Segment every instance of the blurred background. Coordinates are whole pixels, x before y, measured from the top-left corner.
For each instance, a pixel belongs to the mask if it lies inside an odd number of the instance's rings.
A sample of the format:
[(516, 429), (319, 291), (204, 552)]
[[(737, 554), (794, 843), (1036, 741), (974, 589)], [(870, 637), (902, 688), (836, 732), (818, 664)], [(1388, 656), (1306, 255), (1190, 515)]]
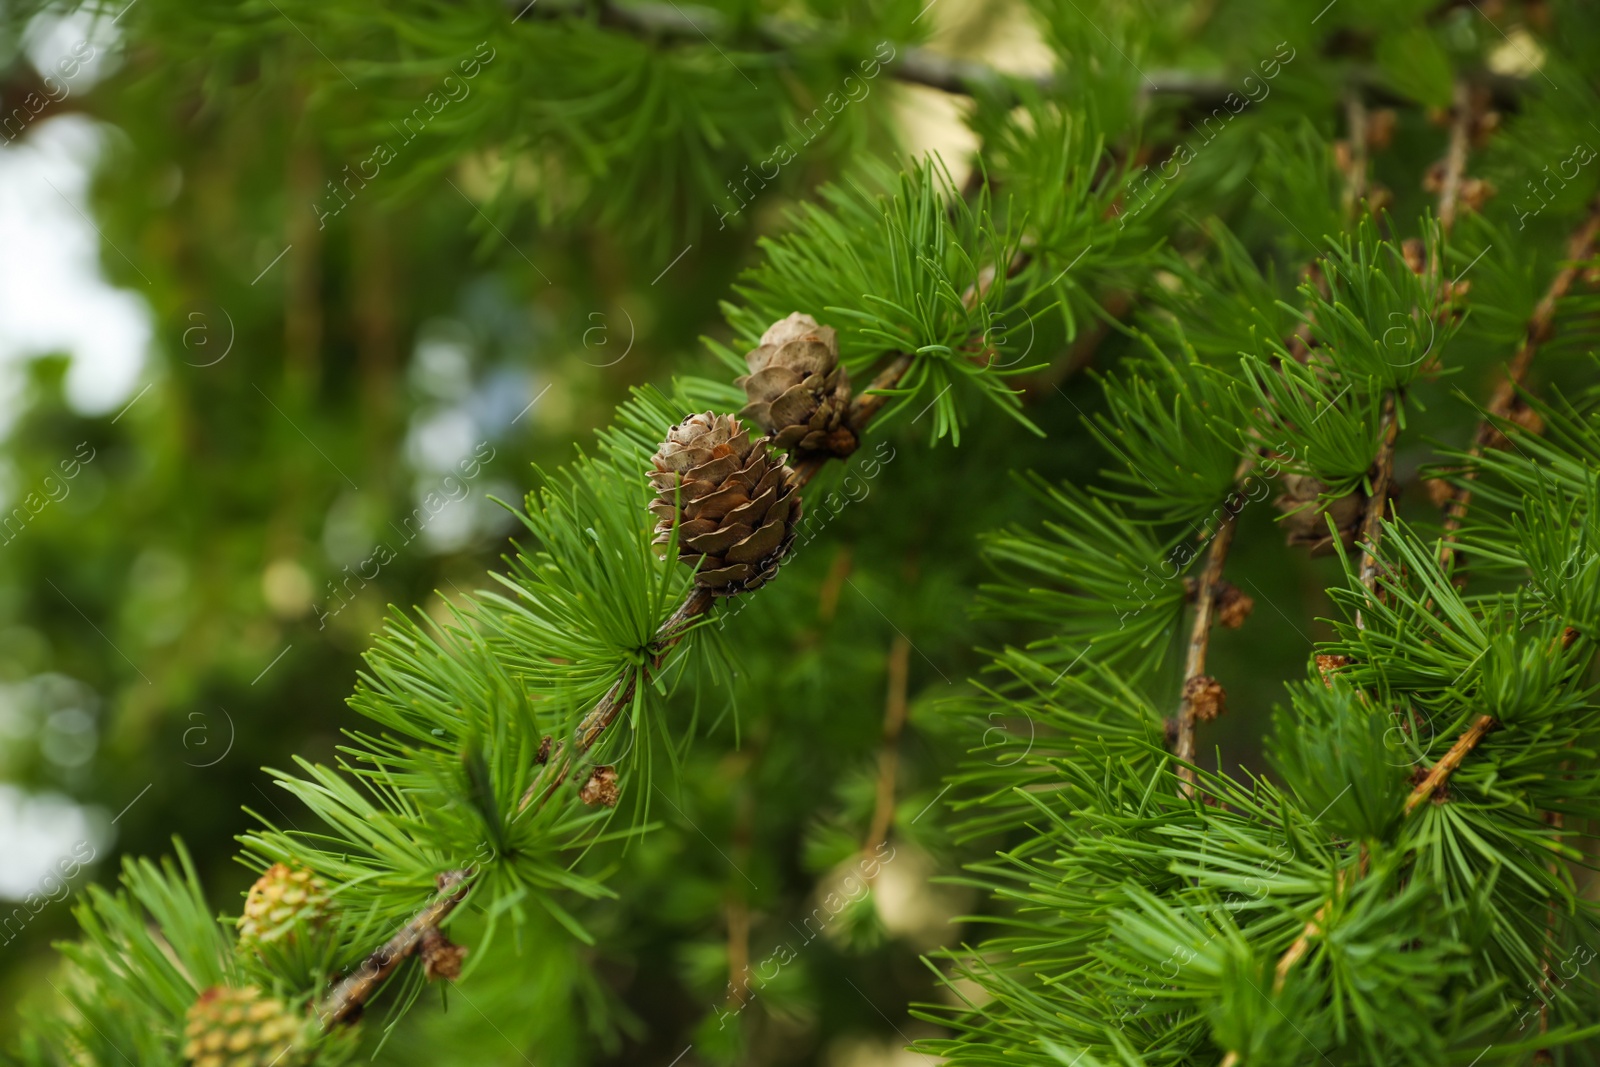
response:
[[(900, 162), (937, 150), (961, 187), (973, 171), (970, 99), (880, 76), (812, 138), (795, 127), (849, 68), (812, 85), (782, 63), (664, 50), (591, 32), (518, 34), (548, 11), (414, 3), (387, 10), (304, 3), (135, 3), (73, 9), (0, 1), (0, 1046), (48, 972), (85, 883), (112, 881), (119, 857), (190, 848), (219, 912), (235, 912), (252, 875), (232, 858), (254, 810), (293, 827), (297, 813), (259, 768), (333, 758), (363, 650), (391, 604), (431, 611), (486, 583), (515, 530), (511, 505), (606, 423), (630, 386), (723, 371), (698, 339), (731, 337), (717, 307), (789, 207), (868, 157)], [(1099, 405), (1087, 348), (1041, 335), (1026, 404), (1045, 439), (999, 418), (968, 427), (958, 453), (906, 419), (886, 437), (895, 457), (862, 490), (818, 482), (850, 502), (725, 632), (741, 666), (733, 693), (678, 694), (683, 729), (702, 733), (654, 816), (663, 826), (607, 858), (618, 899), (583, 909), (597, 947), (537, 929), (465, 985), (450, 1014), (418, 1010), (380, 1055), (384, 1063), (571, 1063), (696, 1062), (874, 1064), (918, 1061), (900, 1048), (929, 1029), (906, 1006), (945, 996), (920, 954), (963, 939), (959, 917), (984, 903), (949, 876), (996, 842), (954, 843), (942, 828), (941, 775), (1028, 723), (974, 723), (957, 712), (987, 648), (1018, 639), (967, 614), (984, 572), (974, 550), (979, 532), (1037, 518), (1036, 504), (1001, 473), (1014, 468), (1090, 482), (1104, 461), (1079, 418)], [(1294, 619), (1217, 635), (1214, 673), (1229, 677), (1233, 714), (1206, 738), (1246, 761), (1283, 676), (1299, 673), (1332, 562), (1291, 555), (1261, 508), (1241, 520), (1261, 546), (1244, 571)], [(838, 13), (852, 56), (905, 40), (1016, 74), (1048, 71), (1059, 48), (1025, 7), (1001, 0), (946, 0)], [(1212, 21), (1205, 2), (1134, 14), (1164, 52), (1210, 70), (1246, 67), (1285, 34)], [(839, 864), (886, 842), (872, 889), (817, 935), (801, 926), (847, 873)], [(727, 976), (792, 944), (798, 958), (752, 1000), (729, 990)], [(748, 198), (734, 189), (751, 164), (803, 139), (804, 149)], [(1314, 88), (1287, 75), (1265, 111)], [(1092, 359), (1113, 362), (1125, 339), (1113, 332)]]

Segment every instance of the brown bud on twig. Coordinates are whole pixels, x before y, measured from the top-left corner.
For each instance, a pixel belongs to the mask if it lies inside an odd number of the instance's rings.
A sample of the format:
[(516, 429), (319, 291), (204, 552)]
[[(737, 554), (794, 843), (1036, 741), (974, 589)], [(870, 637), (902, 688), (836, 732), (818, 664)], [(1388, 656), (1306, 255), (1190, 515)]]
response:
[(1254, 604), (1253, 599), (1225, 580), (1219, 580), (1215, 588), (1214, 601), (1217, 623), (1231, 629), (1239, 629), (1252, 612)]
[(1183, 697), (1190, 705), (1197, 720), (1207, 722), (1214, 720), (1225, 711), (1226, 692), (1223, 686), (1212, 677), (1207, 675), (1197, 675), (1186, 682), (1182, 693)]
[[(1422, 188), (1426, 193), (1437, 194), (1443, 189), (1446, 170), (1446, 164), (1442, 159), (1429, 165), (1424, 173), (1421, 183)], [(1407, 243), (1415, 239), (1408, 239)]]
[(1367, 125), (1367, 144), (1371, 150), (1382, 150), (1388, 148), (1392, 142), (1397, 122), (1397, 112), (1392, 108), (1379, 108), (1371, 111), (1368, 116)]
[(1474, 212), (1481, 212), (1483, 207), (1498, 191), (1496, 186), (1490, 181), (1479, 178), (1467, 178), (1462, 183), (1459, 196), (1460, 203)]
[(1333, 145), (1334, 161), (1337, 169), (1343, 173), (1349, 172), (1353, 165), (1352, 153), (1349, 141), (1342, 139), (1337, 139)]
[(1480, 149), (1486, 147), (1489, 141), (1501, 126), (1501, 114), (1494, 110), (1486, 110), (1479, 114), (1473, 124), (1471, 136), (1474, 148)]
[(1341, 543), (1348, 547), (1354, 544), (1368, 501), (1365, 493), (1359, 488), (1344, 496), (1324, 501), (1318, 499), (1327, 486), (1312, 477), (1290, 473), (1284, 475), (1281, 482), (1284, 491), (1274, 502), (1278, 509), (1287, 513), (1283, 523), (1289, 545), (1306, 545), (1314, 556), (1332, 553), (1333, 542), (1328, 531), (1327, 517), (1332, 517)]
[(459, 978), (467, 948), (452, 943), (436, 927), (430, 926), (422, 932), (419, 949), (425, 977), (429, 982), (443, 979), (452, 981)]
[(1349, 664), (1349, 658), (1343, 655), (1319, 654), (1315, 657), (1316, 666), (1323, 679), (1325, 686), (1332, 688), (1331, 676), (1333, 672)]
[(1420, 275), (1426, 270), (1427, 264), (1426, 246), (1423, 241), (1417, 238), (1408, 238), (1402, 241), (1401, 249), (1404, 261), (1409, 269), (1414, 273)]
[(589, 806), (601, 805), (614, 808), (618, 802), (620, 794), (617, 771), (613, 765), (603, 765), (595, 768), (580, 789), (580, 799)]

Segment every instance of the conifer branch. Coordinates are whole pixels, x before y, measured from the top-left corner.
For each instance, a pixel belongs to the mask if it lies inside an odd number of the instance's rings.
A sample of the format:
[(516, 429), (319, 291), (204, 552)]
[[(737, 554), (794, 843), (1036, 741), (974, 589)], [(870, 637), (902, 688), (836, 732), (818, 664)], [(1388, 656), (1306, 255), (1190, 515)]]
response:
[(353, 1020), (382, 983), (403, 960), (415, 952), (431, 932), (436, 932), (444, 920), (466, 896), (470, 889), (471, 870), (451, 870), (438, 875), (439, 895), (378, 949), (369, 955), (359, 968), (338, 982), (318, 1006), (316, 1014), (324, 1028)]
[[(1359, 575), (1361, 583), (1371, 595), (1375, 595), (1380, 562), (1376, 553), (1382, 534), (1382, 521), (1392, 480), (1398, 427), (1396, 394), (1392, 391), (1385, 396), (1380, 423), (1381, 439), (1371, 478), (1371, 491), (1361, 525), (1360, 536), (1363, 552)], [(1358, 608), (1355, 625), (1364, 629), (1363, 613)]]
[[(735, 27), (721, 11), (697, 5), (655, 2), (620, 3), (609, 0), (588, 4), (571, 0), (527, 4), (525, 0), (508, 0), (506, 9), (529, 20), (581, 16), (593, 12), (599, 24), (638, 37), (696, 42), (732, 39), (743, 31), (747, 41), (767, 51), (786, 51), (817, 42), (820, 36), (815, 30), (778, 17), (760, 17), (747, 26)], [(1058, 90), (1058, 78), (1052, 73), (1028, 75), (1006, 74), (986, 64), (944, 55), (919, 45), (900, 48), (896, 57), (885, 68), (895, 79), (956, 95), (1003, 94), (1008, 84), (1024, 83), (1047, 95)], [(1139, 96), (1189, 98), (1202, 107), (1221, 105), (1238, 89), (1237, 79), (1184, 70), (1149, 69), (1141, 79)], [(1394, 92), (1385, 73), (1374, 67), (1354, 70), (1348, 86), (1362, 98), (1387, 104), (1410, 103), (1409, 99)], [(1485, 86), (1496, 99), (1516, 100), (1526, 79), (1481, 69), (1471, 72), (1471, 82)]]
[[(632, 700), (640, 680), (648, 681), (651, 671), (659, 669), (672, 649), (687, 635), (694, 621), (708, 611), (716, 600), (708, 590), (696, 585), (658, 631), (648, 665), (619, 678), (574, 729), (570, 744), (565, 742), (549, 755), (546, 770), (526, 789), (518, 805), (519, 812), (530, 806), (541, 793), (540, 804), (547, 802), (571, 773), (579, 757), (591, 749)], [(439, 875), (440, 896), (369, 956), (362, 966), (339, 982), (317, 1010), (324, 1027), (351, 1020), (401, 961), (415, 951), (430, 930), (436, 930), (470, 891), (474, 871), (452, 870)], [(871, 391), (893, 389), (913, 363), (913, 355), (900, 354), (872, 380), (867, 393), (857, 396), (851, 405), (849, 425), (858, 433), (885, 404), (889, 396)], [(796, 485), (801, 488), (813, 478), (831, 456), (825, 455), (806, 459), (796, 466)]]
[(1436, 791), (1446, 783), (1449, 777), (1465, 758), (1497, 724), (1497, 720), (1492, 716), (1486, 714), (1478, 717), (1468, 729), (1433, 767), (1407, 798), (1404, 809), (1407, 816), (1420, 804), (1434, 795)]
[(1464, 79), (1457, 79), (1453, 95), (1453, 115), (1439, 200), (1439, 220), (1442, 229), (1447, 235), (1455, 223), (1467, 158), (1469, 136), (1474, 115), (1470, 87)]
[(1518, 392), (1539, 346), (1551, 336), (1558, 302), (1569, 291), (1585, 260), (1593, 254), (1596, 239), (1600, 234), (1600, 198), (1597, 198), (1585, 220), (1569, 239), (1566, 260), (1535, 307), (1521, 343), (1491, 400), (1486, 417), (1477, 424), (1469, 453), (1469, 462), (1462, 474), (1464, 484), (1454, 487), (1445, 505), (1444, 540), (1440, 553), (1440, 565), (1448, 571), (1459, 556), (1454, 537), (1464, 523), (1473, 495), (1471, 484), (1477, 477), (1476, 463), (1495, 442), (1500, 432), (1495, 423), (1513, 418), (1517, 410)]
[(1346, 216), (1356, 218), (1368, 189), (1368, 115), (1365, 103), (1358, 92), (1351, 88), (1346, 90), (1344, 102), (1346, 115), (1349, 156), (1344, 193)]
[[(1195, 589), (1195, 613), (1188, 646), (1174, 748), (1174, 754), (1180, 765), (1177, 772), (1180, 779), (1179, 796), (1186, 798), (1194, 797), (1196, 776), (1194, 771), (1196, 726), (1199, 718), (1213, 719), (1221, 710), (1220, 684), (1205, 674), (1206, 661), (1220, 583), (1237, 524), (1238, 511), (1229, 508), (1225, 502), (1223, 508), (1224, 515), (1212, 540), (1202, 572)], [(1254, 456), (1248, 456), (1241, 464), (1235, 479), (1236, 484), (1253, 462)]]
[(874, 811), (862, 853), (870, 857), (886, 839), (893, 820), (898, 762), (898, 747), (907, 712), (910, 641), (898, 633), (892, 642), (888, 658), (888, 685), (882, 743), (880, 749)]
[(1307, 922), (1297, 938), (1279, 959), (1275, 969), (1274, 994), (1281, 993), (1291, 969), (1309, 951), (1311, 938), (1320, 934), (1328, 910), (1334, 901), (1330, 898), (1321, 904), (1311, 920)]

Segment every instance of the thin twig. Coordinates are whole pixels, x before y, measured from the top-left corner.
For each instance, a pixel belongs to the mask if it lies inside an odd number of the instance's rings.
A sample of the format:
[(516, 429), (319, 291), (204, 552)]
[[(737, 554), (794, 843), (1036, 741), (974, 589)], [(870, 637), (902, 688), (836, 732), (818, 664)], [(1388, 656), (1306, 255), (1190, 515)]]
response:
[(1320, 934), (1328, 912), (1346, 880), (1346, 872), (1342, 870), (1337, 873), (1335, 880), (1335, 894), (1321, 904), (1311, 920), (1307, 922), (1296, 940), (1280, 957), (1275, 970), (1274, 993), (1280, 993), (1285, 985), (1290, 969), (1309, 952), (1311, 938)]
[(1463, 524), (1472, 499), (1471, 483), (1478, 477), (1476, 461), (1486, 453), (1498, 434), (1496, 422), (1510, 419), (1515, 413), (1518, 400), (1517, 391), (1525, 378), (1538, 347), (1552, 335), (1558, 301), (1569, 291), (1581, 268), (1582, 262), (1591, 256), (1600, 230), (1600, 198), (1597, 198), (1584, 222), (1569, 239), (1565, 263), (1552, 280), (1531, 316), (1521, 343), (1492, 398), (1485, 418), (1476, 427), (1467, 465), (1462, 474), (1463, 484), (1454, 488), (1445, 505), (1444, 540), (1439, 557), (1442, 568), (1449, 570), (1460, 552), (1455, 543), (1455, 536)]
[(875, 805), (867, 837), (862, 849), (863, 855), (871, 856), (886, 839), (893, 820), (898, 762), (898, 743), (907, 714), (909, 661), (911, 646), (908, 638), (898, 633), (891, 644), (887, 663), (888, 682), (882, 743), (880, 749)]
[[(1433, 767), (1405, 800), (1405, 814), (1409, 814), (1449, 779), (1451, 774), (1496, 724), (1493, 715), (1481, 715)], [(1280, 993), (1292, 967), (1310, 950), (1310, 940), (1322, 932), (1322, 926), (1333, 903), (1333, 897), (1324, 901), (1299, 935), (1278, 960), (1277, 976), (1271, 988)], [(1340, 872), (1335, 886), (1344, 887), (1344, 872)]]
[[(1380, 421), (1380, 442), (1371, 477), (1371, 489), (1360, 531), (1363, 553), (1360, 571), (1360, 581), (1369, 593), (1375, 594), (1380, 560), (1376, 553), (1382, 534), (1382, 520), (1392, 482), (1398, 426), (1396, 394), (1392, 391), (1385, 396)], [(1358, 627), (1365, 628), (1362, 614), (1358, 609), (1356, 621)]]
[[(1437, 789), (1443, 786), (1453, 771), (1458, 768), (1465, 758), (1498, 723), (1492, 716), (1482, 714), (1452, 746), (1405, 801), (1404, 811), (1408, 816), (1415, 807), (1433, 795)], [(1281, 991), (1289, 971), (1309, 950), (1310, 939), (1322, 932), (1322, 925), (1333, 902), (1332, 897), (1322, 904), (1297, 939), (1280, 958), (1276, 970), (1275, 991)], [(1340, 872), (1335, 885), (1342, 889), (1344, 882), (1344, 872)]]
[(1466, 80), (1458, 79), (1455, 84), (1453, 98), (1453, 117), (1445, 162), (1445, 168), (1439, 198), (1439, 221), (1444, 232), (1448, 233), (1453, 226), (1457, 213), (1461, 186), (1464, 177), (1473, 112), (1470, 87)]
[(1407, 816), (1421, 803), (1433, 796), (1465, 758), (1497, 724), (1497, 720), (1492, 716), (1486, 714), (1478, 717), (1469, 728), (1431, 769), (1423, 780), (1414, 789), (1405, 802), (1404, 811)]
[[(642, 38), (700, 43), (715, 40), (765, 51), (783, 51), (826, 43), (820, 32), (778, 17), (763, 17), (750, 22), (730, 19), (720, 11), (688, 2), (641, 0), (624, 4), (605, 0), (593, 6), (573, 0), (543, 0), (531, 6), (524, 0), (506, 0), (506, 11), (527, 13), (521, 22), (598, 15), (599, 24)], [(1015, 76), (977, 62), (949, 57), (926, 48), (896, 43), (892, 58), (882, 66), (898, 80), (958, 95), (988, 94), (1006, 98), (1010, 85), (1029, 85), (1048, 96), (1061, 88), (1054, 73)], [(1224, 104), (1238, 89), (1237, 78), (1189, 71), (1148, 69), (1137, 87), (1141, 97), (1177, 97), (1190, 99), (1203, 108)], [(1350, 87), (1375, 103), (1399, 104), (1412, 102), (1394, 91), (1391, 78), (1375, 65), (1350, 72)], [(1511, 103), (1517, 100), (1528, 77), (1503, 75), (1482, 68), (1471, 72), (1472, 83), (1486, 87), (1495, 98)]]
[(1368, 115), (1366, 106), (1360, 94), (1352, 88), (1345, 92), (1345, 105), (1347, 124), (1347, 141), (1350, 157), (1344, 192), (1345, 214), (1349, 217), (1356, 217), (1368, 189)]
[(438, 875), (439, 895), (378, 949), (368, 956), (361, 966), (338, 982), (317, 1008), (318, 1017), (325, 1028), (351, 1019), (399, 964), (415, 951), (428, 931), (435, 930), (465, 897), (470, 889), (471, 870), (454, 870)]
[[(1238, 512), (1227, 507), (1224, 501), (1224, 515), (1213, 538), (1195, 593), (1196, 608), (1187, 653), (1174, 752), (1178, 761), (1179, 795), (1185, 798), (1194, 797), (1196, 776), (1193, 766), (1196, 746), (1197, 697), (1196, 688), (1205, 675), (1206, 661), (1215, 610), (1216, 594), (1236, 527)], [(1252, 455), (1243, 461), (1235, 478), (1236, 483), (1254, 460)]]
[[(730, 882), (726, 905), (728, 948), (729, 1006), (737, 1010), (745, 1004), (749, 990), (751, 913), (742, 882)], [(749, 864), (755, 809), (753, 786), (755, 775), (751, 772), (755, 761), (760, 758), (761, 748), (759, 744), (750, 753), (750, 760), (740, 778), (735, 821), (730, 841), (735, 869), (744, 870)]]

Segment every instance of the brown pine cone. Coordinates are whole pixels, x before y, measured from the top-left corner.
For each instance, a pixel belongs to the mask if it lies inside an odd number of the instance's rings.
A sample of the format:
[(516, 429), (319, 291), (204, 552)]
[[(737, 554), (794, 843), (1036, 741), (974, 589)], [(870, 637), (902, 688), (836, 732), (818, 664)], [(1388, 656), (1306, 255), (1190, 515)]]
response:
[(601, 805), (615, 808), (620, 798), (619, 777), (615, 767), (611, 765), (603, 765), (595, 768), (589, 777), (580, 788), (580, 798), (585, 805), (594, 806)]
[(1198, 675), (1188, 679), (1182, 690), (1182, 697), (1189, 703), (1196, 720), (1203, 722), (1213, 721), (1226, 710), (1226, 693), (1224, 687), (1213, 677), (1206, 675)]
[(659, 520), (655, 544), (666, 544), (677, 521), (680, 561), (700, 564), (695, 581), (717, 596), (728, 596), (760, 586), (777, 572), (779, 563), (792, 542), (801, 511), (795, 472), (761, 440), (754, 440), (734, 415), (694, 414), (673, 429), (653, 459), (654, 469), (648, 476), (660, 495), (649, 507)]
[(761, 426), (778, 449), (846, 455), (854, 450), (858, 441), (843, 421), (849, 409), (850, 389), (846, 368), (839, 364), (835, 329), (819, 325), (811, 316), (796, 312), (774, 324), (763, 334), (760, 345), (745, 356), (751, 373), (736, 379), (735, 384), (745, 389), (749, 402), (739, 414)]
[(1328, 533), (1327, 516), (1332, 516), (1341, 541), (1347, 547), (1354, 545), (1367, 504), (1367, 497), (1360, 487), (1350, 494), (1318, 504), (1317, 499), (1327, 486), (1311, 476), (1287, 473), (1283, 477), (1284, 492), (1273, 502), (1278, 509), (1288, 513), (1283, 521), (1288, 544), (1307, 546), (1313, 556), (1332, 552), (1333, 542)]

